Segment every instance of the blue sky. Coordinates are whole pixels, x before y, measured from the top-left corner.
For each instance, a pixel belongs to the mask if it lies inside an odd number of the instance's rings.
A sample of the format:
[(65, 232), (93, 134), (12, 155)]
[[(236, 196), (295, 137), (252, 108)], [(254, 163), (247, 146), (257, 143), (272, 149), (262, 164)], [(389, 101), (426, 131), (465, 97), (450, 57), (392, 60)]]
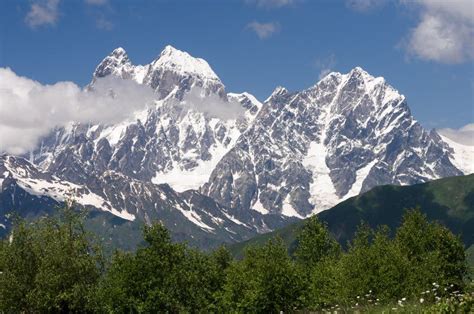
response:
[(60, 81), (73, 81), (81, 86), (88, 83), (97, 64), (116, 47), (120, 46), (126, 49), (133, 63), (142, 64), (151, 62), (167, 44), (207, 60), (226, 86), (228, 91), (236, 92), (249, 91), (263, 101), (278, 84), (292, 90), (300, 90), (315, 84), (321, 74), (329, 70), (345, 72), (358, 65), (376, 76), (383, 76), (407, 98), (415, 118), (428, 128), (458, 128), (474, 121), (474, 3), (469, 0), (452, 0), (448, 7), (444, 1), (431, 0), (394, 1), (374, 0), (202, 0), (149, 1), (131, 0), (37, 0), (23, 1), (3, 0), (0, 5), (0, 67), (9, 67), (18, 74), (48, 85)]

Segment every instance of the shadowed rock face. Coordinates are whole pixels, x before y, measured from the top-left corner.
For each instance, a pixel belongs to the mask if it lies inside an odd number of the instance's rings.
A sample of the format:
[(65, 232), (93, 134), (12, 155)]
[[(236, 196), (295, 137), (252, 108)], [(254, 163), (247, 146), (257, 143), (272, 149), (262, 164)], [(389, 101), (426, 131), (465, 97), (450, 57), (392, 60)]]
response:
[[(149, 86), (155, 91), (156, 101), (127, 120), (113, 125), (88, 125), (72, 123), (66, 127), (53, 130), (29, 156), (34, 165), (46, 173), (88, 189), (119, 210), (125, 210), (145, 223), (160, 219), (177, 234), (211, 235), (209, 239), (238, 240), (259, 232), (269, 231), (295, 218), (301, 218), (331, 207), (340, 201), (381, 184), (411, 184), (463, 173), (451, 163), (452, 151), (435, 131), (427, 132), (413, 119), (404, 97), (381, 78), (375, 78), (359, 67), (346, 74), (332, 73), (309, 89), (291, 93), (279, 86), (263, 104), (247, 93), (227, 94), (221, 81), (205, 61), (169, 46), (149, 65), (133, 65), (123, 48), (117, 48), (98, 65), (89, 88), (93, 88), (96, 81), (110, 75)], [(224, 119), (202, 109), (210, 104), (222, 110), (236, 105), (240, 111), (235, 117)], [(195, 90), (199, 91), (196, 105), (190, 97)]]

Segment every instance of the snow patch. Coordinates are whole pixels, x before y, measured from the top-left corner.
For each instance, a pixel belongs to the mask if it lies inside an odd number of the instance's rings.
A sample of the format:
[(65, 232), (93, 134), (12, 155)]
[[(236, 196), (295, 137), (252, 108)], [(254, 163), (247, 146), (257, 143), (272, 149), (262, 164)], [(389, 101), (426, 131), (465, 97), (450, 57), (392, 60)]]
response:
[(299, 214), (298, 213), (293, 207), (290, 203), (290, 195), (287, 195), (282, 205), (282, 215), (289, 217), (296, 217), (301, 219), (305, 218)]
[(258, 197), (255, 203), (253, 204), (252, 209), (264, 215), (268, 214), (269, 212), (263, 205), (260, 201)]
[[(180, 165), (174, 164), (171, 170), (167, 170), (156, 173), (155, 177), (151, 181), (155, 184), (159, 184), (168, 183), (176, 192), (182, 192), (191, 189), (197, 189), (207, 182), (212, 172), (225, 154), (233, 147), (235, 142), (240, 134), (240, 132), (235, 125), (235, 120), (226, 126), (229, 130), (228, 137), (230, 138), (230, 142), (226, 145), (223, 143), (217, 143), (210, 149), (211, 159), (209, 160), (203, 160), (198, 158), (198, 156), (194, 156), (198, 166), (188, 170), (180, 168)], [(200, 125), (194, 125), (196, 134), (202, 134), (206, 129), (197, 130), (204, 127), (201, 122)], [(186, 126), (183, 126), (183, 131), (179, 132), (184, 132)], [(178, 146), (183, 147), (184, 143)], [(193, 152), (187, 152), (188, 154)]]
[(307, 154), (303, 160), (303, 165), (312, 172), (312, 177), (313, 181), (310, 185), (310, 201), (314, 206), (313, 215), (333, 206), (338, 203), (340, 199), (337, 195), (332, 181), (329, 175), (330, 171), (325, 161), (327, 153), (326, 148), (322, 143), (315, 142), (311, 142)]
[(184, 209), (180, 206), (175, 207), (190, 221), (201, 228), (202, 229), (209, 231), (214, 231), (214, 228), (211, 227), (204, 223), (199, 215), (193, 210), (192, 209), (192, 205), (187, 205), (191, 207), (189, 208), (191, 209), (187, 210)]
[(351, 188), (346, 194), (343, 199), (346, 199), (353, 196), (357, 195), (361, 193), (362, 186), (364, 181), (368, 175), (370, 171), (377, 162), (377, 160), (373, 160), (365, 166), (356, 171), (356, 179)]

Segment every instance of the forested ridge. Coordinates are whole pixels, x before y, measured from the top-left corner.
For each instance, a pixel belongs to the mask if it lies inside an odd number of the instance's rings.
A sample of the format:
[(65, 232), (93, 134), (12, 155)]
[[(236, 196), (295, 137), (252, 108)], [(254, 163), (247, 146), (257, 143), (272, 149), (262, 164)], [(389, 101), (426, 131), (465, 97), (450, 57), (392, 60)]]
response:
[(155, 313), (159, 312), (182, 313), (192, 312), (239, 313), (270, 313), (308, 311), (378, 311), (399, 309), (414, 312), (471, 311), (474, 303), (465, 250), (460, 238), (438, 223), (428, 221), (420, 210), (407, 210), (393, 237), (387, 226), (381, 226), (374, 230), (363, 224), (359, 226), (354, 239), (343, 249), (328, 231), (327, 227), (315, 217), (308, 219), (297, 235), (297, 245), (290, 255), (282, 239), (272, 238), (265, 245), (246, 247), (243, 259), (236, 260), (224, 246), (208, 253), (196, 250), (183, 243), (172, 243), (168, 230), (159, 223), (143, 227), (143, 236), (146, 244), (133, 252), (116, 251), (111, 257), (105, 256), (101, 243), (83, 227), (85, 214), (67, 206), (55, 216), (45, 217), (30, 222), (17, 218), (11, 235), (2, 241), (0, 247), (0, 308), (3, 313), (63, 312), (132, 313)]

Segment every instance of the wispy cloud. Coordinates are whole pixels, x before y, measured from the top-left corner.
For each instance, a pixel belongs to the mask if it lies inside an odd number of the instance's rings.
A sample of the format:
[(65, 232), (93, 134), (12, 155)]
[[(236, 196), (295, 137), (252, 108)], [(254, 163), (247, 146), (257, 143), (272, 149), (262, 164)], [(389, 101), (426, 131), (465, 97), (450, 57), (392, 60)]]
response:
[(459, 129), (453, 129), (449, 128), (439, 129), (438, 132), (439, 133), (443, 135), (456, 142), (466, 145), (474, 146), (474, 123), (470, 123), (472, 124), (468, 124), (463, 127)]
[(25, 18), (25, 21), (28, 26), (32, 28), (35, 28), (46, 25), (55, 25), (59, 17), (59, 0), (37, 0), (31, 2), (30, 8)]
[(89, 12), (94, 16), (97, 28), (101, 30), (109, 31), (114, 29), (115, 25), (110, 16), (114, 15), (115, 11), (109, 0), (84, 0), (85, 4), (90, 7)]
[(86, 4), (92, 5), (101, 6), (108, 4), (110, 2), (107, 0), (85, 0)]
[(178, 104), (181, 107), (204, 113), (211, 117), (215, 117), (226, 120), (231, 119), (235, 119), (243, 116), (246, 113), (240, 103), (235, 100), (229, 99), (227, 101), (215, 94), (207, 94), (205, 90), (199, 87), (193, 87), (189, 92), (185, 94), (182, 102)]
[(112, 22), (104, 16), (101, 16), (96, 19), (96, 27), (100, 29), (109, 31), (113, 29), (115, 25), (114, 24), (113, 22)]
[(246, 0), (247, 3), (255, 5), (258, 7), (265, 8), (280, 8), (286, 6), (291, 5), (297, 2), (297, 0)]
[(136, 111), (144, 109), (154, 98), (153, 90), (146, 86), (137, 84), (130, 80), (108, 77), (97, 80), (92, 89), (83, 89), (72, 82), (61, 82), (51, 85), (44, 85), (25, 77), (18, 76), (8, 68), (0, 68), (0, 152), (5, 152), (13, 154), (22, 154), (34, 148), (41, 137), (46, 135), (53, 128), (57, 126), (63, 126), (72, 121), (84, 123), (102, 123), (106, 124), (119, 122), (129, 117)]
[(381, 7), (388, 1), (386, 0), (346, 0), (346, 5), (350, 8), (356, 11), (363, 12), (368, 12), (380, 7)]
[(268, 38), (279, 31), (280, 30), (280, 26), (278, 23), (274, 22), (264, 23), (260, 23), (256, 21), (255, 21), (248, 24), (247, 24), (246, 28), (252, 30), (260, 39), (264, 39)]
[(319, 74), (318, 78), (321, 80), (323, 78), (328, 74), (334, 70), (334, 66), (338, 63), (334, 54), (331, 54), (327, 57), (323, 58), (319, 58), (314, 62), (314, 66), (319, 70)]

